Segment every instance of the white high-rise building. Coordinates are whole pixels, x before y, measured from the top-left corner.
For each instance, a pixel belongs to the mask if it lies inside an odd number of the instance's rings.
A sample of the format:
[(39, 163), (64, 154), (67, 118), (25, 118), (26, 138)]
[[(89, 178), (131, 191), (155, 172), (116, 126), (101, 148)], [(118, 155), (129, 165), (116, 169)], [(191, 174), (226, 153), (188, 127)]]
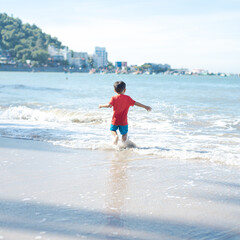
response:
[(69, 61), (71, 58), (71, 51), (69, 51), (68, 47), (63, 47), (65, 48), (61, 49), (61, 53), (63, 56), (65, 61), (66, 59), (69, 63)]
[(72, 52), (71, 56), (68, 60), (69, 64), (72, 65), (77, 66), (75, 67), (80, 67), (85, 66), (85, 68), (88, 64), (88, 56), (87, 52)]
[(48, 52), (51, 57), (55, 60), (64, 60), (68, 61), (69, 64), (74, 66), (77, 67), (83, 67), (81, 66), (87, 67), (88, 63), (88, 54), (85, 52), (74, 52), (69, 50), (68, 47), (64, 47), (63, 49), (59, 49), (51, 45), (49, 45), (48, 48)]
[(101, 47), (95, 47), (95, 52), (93, 56), (93, 58), (94, 64), (96, 68), (105, 67), (108, 65), (107, 53), (105, 48)]
[(58, 60), (64, 61), (62, 60), (67, 60), (66, 58), (66, 56), (67, 58), (66, 53), (68, 50), (67, 48), (61, 49), (59, 49), (51, 45), (48, 45), (48, 52), (50, 56), (51, 57), (55, 60), (56, 60), (60, 61)]

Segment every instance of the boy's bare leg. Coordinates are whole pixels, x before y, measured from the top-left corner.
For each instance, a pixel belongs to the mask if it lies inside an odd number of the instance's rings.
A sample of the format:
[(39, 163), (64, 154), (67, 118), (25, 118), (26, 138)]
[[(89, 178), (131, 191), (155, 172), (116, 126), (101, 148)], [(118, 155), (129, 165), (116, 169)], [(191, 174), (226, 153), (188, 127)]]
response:
[(111, 131), (111, 132), (114, 137), (114, 144), (117, 145), (118, 141), (118, 136), (116, 131)]
[(123, 134), (125, 135), (122, 135), (122, 142), (126, 142), (127, 138), (127, 134)]

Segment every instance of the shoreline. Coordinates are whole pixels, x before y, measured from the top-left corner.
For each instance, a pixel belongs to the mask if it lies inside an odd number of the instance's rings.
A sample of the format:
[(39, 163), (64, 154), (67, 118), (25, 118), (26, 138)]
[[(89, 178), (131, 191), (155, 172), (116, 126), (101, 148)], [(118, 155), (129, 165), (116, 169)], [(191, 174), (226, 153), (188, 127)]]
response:
[(66, 70), (66, 68), (62, 66), (56, 67), (36, 67), (20, 66), (2, 65), (0, 63), (0, 72), (48, 72), (46, 73), (54, 72), (59, 73), (57, 72), (67, 73), (71, 72), (72, 73), (76, 72), (79, 73), (87, 73), (80, 70), (76, 68), (77, 69)]
[(41, 142), (0, 137), (0, 172), (0, 239), (9, 239), (13, 240), (24, 239), (51, 239), (55, 240), (84, 238), (89, 239), (121, 239), (125, 240), (138, 239), (212, 239), (239, 239), (240, 235), (239, 227), (240, 213), (240, 181), (238, 169), (227, 166), (221, 166), (216, 164), (199, 162), (167, 161), (156, 158), (152, 159), (147, 159), (141, 156), (134, 156), (130, 151), (118, 152), (108, 152), (70, 149)]
[(62, 66), (56, 67), (34, 67), (20, 66), (2, 65), (0, 63), (0, 72), (31, 72), (56, 73), (78, 73), (99, 74), (103, 74), (132, 75), (145, 75), (147, 74), (148, 76), (153, 75), (159, 75), (159, 74), (175, 76), (195, 76), (204, 77), (208, 76), (215, 77), (240, 77), (240, 73), (220, 73), (198, 74), (192, 73), (194, 74), (184, 74), (176, 72), (168, 73), (163, 72), (157, 73), (151, 73), (145, 72), (141, 73), (131, 72), (124, 73), (108, 72), (91, 72), (91, 70), (87, 71), (83, 71), (76, 68), (70, 69)]

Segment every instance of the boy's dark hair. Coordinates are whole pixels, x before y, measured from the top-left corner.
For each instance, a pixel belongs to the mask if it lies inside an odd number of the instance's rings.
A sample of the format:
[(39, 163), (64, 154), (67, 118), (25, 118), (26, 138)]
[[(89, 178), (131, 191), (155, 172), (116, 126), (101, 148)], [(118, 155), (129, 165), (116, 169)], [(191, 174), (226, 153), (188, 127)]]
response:
[(123, 92), (126, 88), (126, 84), (122, 81), (118, 81), (114, 83), (114, 87), (115, 91), (119, 94)]

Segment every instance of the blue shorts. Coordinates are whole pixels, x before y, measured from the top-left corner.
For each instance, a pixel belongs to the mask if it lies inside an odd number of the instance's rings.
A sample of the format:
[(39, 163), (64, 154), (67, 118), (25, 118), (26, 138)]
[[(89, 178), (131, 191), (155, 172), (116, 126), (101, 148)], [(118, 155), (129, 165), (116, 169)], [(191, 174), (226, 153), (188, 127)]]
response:
[(128, 125), (123, 126), (119, 125), (113, 125), (111, 124), (110, 130), (113, 131), (117, 131), (119, 128), (119, 130), (121, 134), (122, 135), (123, 135), (127, 134), (128, 130)]

